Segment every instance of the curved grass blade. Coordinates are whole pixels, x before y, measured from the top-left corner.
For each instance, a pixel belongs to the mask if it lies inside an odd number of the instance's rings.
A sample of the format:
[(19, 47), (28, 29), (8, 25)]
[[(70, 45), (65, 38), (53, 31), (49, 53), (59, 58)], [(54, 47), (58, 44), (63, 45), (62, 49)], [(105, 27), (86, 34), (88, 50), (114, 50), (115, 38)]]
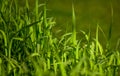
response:
[[(4, 31), (2, 30), (0, 30), (0, 31), (3, 36), (4, 42), (4, 46), (7, 47), (7, 37)], [(8, 55), (7, 48), (5, 48), (5, 55), (7, 56)]]

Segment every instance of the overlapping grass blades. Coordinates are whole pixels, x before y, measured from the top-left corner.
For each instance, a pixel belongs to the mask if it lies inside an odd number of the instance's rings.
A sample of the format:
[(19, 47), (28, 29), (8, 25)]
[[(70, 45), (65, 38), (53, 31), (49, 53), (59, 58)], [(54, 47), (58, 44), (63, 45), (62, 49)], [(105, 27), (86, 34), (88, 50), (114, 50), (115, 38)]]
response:
[[(100, 44), (99, 37), (99, 30), (100, 30), (104, 33), (101, 29), (99, 25), (97, 23), (96, 32), (96, 37), (91, 37), (90, 32), (88, 33), (84, 32), (86, 31), (81, 31), (83, 35), (83, 37), (77, 40), (78, 33), (77, 35), (76, 33), (76, 25), (74, 5), (72, 3), (72, 20), (73, 24), (71, 24), (72, 28), (72, 30), (70, 33), (66, 33), (60, 37), (59, 38), (61, 39), (54, 37), (52, 33), (53, 33), (52, 28), (55, 24), (53, 18), (48, 18), (46, 12), (47, 12), (46, 3), (42, 4), (39, 4), (39, 0), (35, 0), (35, 6), (32, 12), (31, 12), (29, 4), (29, 0), (25, 0), (25, 7), (23, 8), (19, 7), (17, 0), (7, 1), (9, 0), (5, 0), (0, 4), (2, 4), (0, 10), (0, 37), (1, 41), (0, 42), (0, 76), (8, 76), (6, 75), (15, 76), (66, 76), (112, 76), (117, 76), (119, 75), (120, 63), (120, 56), (119, 49), (117, 48), (114, 50), (103, 48), (104, 47)], [(41, 9), (42, 7), (42, 10), (38, 10)]]

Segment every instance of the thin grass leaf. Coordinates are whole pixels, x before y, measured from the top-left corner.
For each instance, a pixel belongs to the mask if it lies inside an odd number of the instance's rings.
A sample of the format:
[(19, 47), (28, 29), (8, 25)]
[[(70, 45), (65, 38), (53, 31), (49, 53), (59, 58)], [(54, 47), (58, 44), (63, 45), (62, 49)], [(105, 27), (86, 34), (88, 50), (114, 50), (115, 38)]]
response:
[(110, 2), (111, 10), (111, 22), (109, 27), (108, 38), (107, 49), (109, 50), (111, 46), (111, 44), (112, 32), (113, 20), (113, 16), (114, 14), (112, 2)]
[(80, 30), (85, 36), (86, 40), (89, 41), (89, 35), (87, 35), (85, 31)]
[[(7, 47), (7, 37), (4, 31), (2, 30), (0, 30), (1, 35), (2, 34), (4, 41), (4, 46)], [(6, 48), (5, 49), (5, 56), (8, 56), (8, 52)]]
[(96, 55), (99, 55), (98, 48), (98, 43), (99, 45), (98, 41), (99, 43), (98, 38), (98, 31), (99, 25), (97, 23), (96, 32), (96, 40), (95, 38), (96, 44)]
[(75, 47), (77, 43), (76, 40), (76, 24), (75, 20), (76, 22), (75, 15), (74, 4), (72, 4), (72, 24), (73, 22), (72, 27), (72, 42)]
[(40, 56), (39, 53), (33, 53), (29, 56), (31, 57)]
[(64, 41), (66, 37), (71, 35), (73, 33), (67, 33), (63, 35), (60, 40), (59, 43), (59, 44), (63, 43), (61, 42)]

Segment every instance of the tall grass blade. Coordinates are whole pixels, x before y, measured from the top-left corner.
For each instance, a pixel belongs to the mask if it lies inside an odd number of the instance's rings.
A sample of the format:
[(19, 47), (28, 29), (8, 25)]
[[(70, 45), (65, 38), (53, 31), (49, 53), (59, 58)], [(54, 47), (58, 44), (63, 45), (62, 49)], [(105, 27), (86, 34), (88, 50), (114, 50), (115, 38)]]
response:
[(76, 39), (76, 24), (75, 20), (76, 22), (75, 15), (74, 4), (72, 4), (72, 42), (74, 46), (75, 46), (77, 42)]
[(111, 22), (109, 27), (108, 38), (107, 49), (109, 50), (111, 46), (111, 44), (112, 32), (113, 20), (113, 15), (114, 13), (113, 8), (112, 1), (110, 1), (111, 13)]
[(99, 25), (97, 23), (96, 34), (96, 40), (95, 38), (96, 44), (96, 55), (99, 55), (98, 48), (98, 43), (99, 45), (98, 41), (99, 43), (98, 36), (99, 31), (98, 33), (99, 29), (98, 31)]

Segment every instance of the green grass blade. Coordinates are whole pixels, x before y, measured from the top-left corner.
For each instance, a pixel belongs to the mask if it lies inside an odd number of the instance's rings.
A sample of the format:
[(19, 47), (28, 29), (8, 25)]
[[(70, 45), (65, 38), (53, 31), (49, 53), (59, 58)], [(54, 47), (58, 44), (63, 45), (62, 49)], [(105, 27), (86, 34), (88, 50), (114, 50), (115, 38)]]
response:
[(75, 15), (74, 5), (72, 3), (72, 24), (73, 22), (72, 27), (72, 42), (74, 46), (75, 46), (77, 42), (76, 39), (76, 24), (75, 20), (76, 22)]
[(96, 40), (95, 38), (96, 44), (96, 55), (99, 55), (98, 48), (98, 43), (99, 45), (98, 41), (99, 43), (98, 36), (98, 31), (99, 25), (97, 23), (96, 34)]
[(109, 50), (111, 46), (111, 44), (112, 32), (113, 20), (113, 14), (114, 14), (112, 2), (110, 2), (111, 10), (111, 22), (109, 27), (108, 38), (107, 49)]
[[(0, 32), (3, 36), (4, 42), (4, 46), (7, 47), (7, 37), (4, 31), (2, 30), (0, 30)], [(5, 55), (8, 56), (8, 52), (6, 47), (5, 50)]]

